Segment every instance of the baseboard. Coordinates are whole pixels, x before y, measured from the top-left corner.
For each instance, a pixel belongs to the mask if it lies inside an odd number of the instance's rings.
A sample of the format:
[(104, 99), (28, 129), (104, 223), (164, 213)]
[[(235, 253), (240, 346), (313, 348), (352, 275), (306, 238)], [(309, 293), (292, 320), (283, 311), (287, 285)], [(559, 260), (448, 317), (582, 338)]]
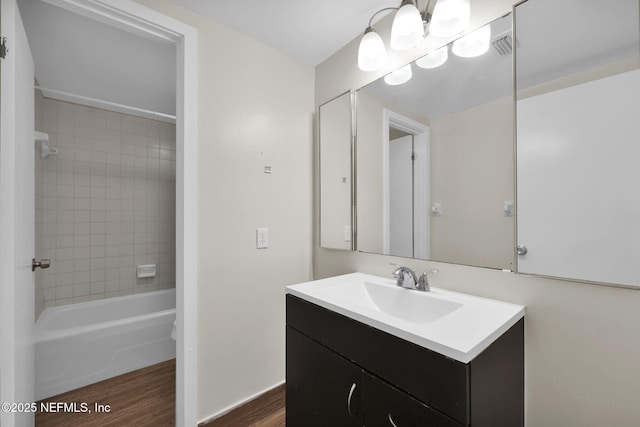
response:
[(200, 427), (205, 426), (213, 427), (214, 422), (224, 417), (231, 415), (234, 411), (243, 409), (247, 406), (258, 406), (262, 405), (261, 401), (265, 401), (270, 399), (273, 394), (284, 393), (285, 383), (283, 382), (262, 391), (244, 400), (230, 406), (208, 417), (197, 425)]

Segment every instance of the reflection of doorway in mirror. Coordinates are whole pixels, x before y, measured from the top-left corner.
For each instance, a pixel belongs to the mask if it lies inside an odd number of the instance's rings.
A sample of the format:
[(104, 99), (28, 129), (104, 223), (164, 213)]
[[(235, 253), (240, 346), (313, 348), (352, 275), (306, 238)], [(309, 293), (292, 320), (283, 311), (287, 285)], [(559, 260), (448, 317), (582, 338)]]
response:
[(383, 122), (383, 181), (384, 231), (383, 235), (384, 253), (397, 256), (428, 259), (430, 254), (429, 209), (430, 190), (429, 175), (429, 126), (392, 111), (384, 109)]
[[(413, 199), (414, 187), (413, 183), (414, 167), (414, 150), (413, 135), (408, 134), (390, 127), (389, 162), (389, 197), (390, 255), (408, 257), (413, 257), (414, 249), (414, 239), (413, 232), (414, 226)], [(393, 138), (394, 131), (399, 131), (403, 136)]]

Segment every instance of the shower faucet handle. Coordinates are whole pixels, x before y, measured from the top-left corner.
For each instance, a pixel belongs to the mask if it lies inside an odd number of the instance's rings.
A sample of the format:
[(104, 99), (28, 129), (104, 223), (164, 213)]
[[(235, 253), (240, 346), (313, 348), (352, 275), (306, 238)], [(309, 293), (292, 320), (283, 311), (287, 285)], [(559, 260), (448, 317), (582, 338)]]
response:
[(49, 259), (43, 259), (37, 262), (35, 258), (33, 258), (32, 261), (32, 272), (34, 272), (36, 268), (40, 267), (38, 268), (44, 269), (49, 268), (51, 263)]

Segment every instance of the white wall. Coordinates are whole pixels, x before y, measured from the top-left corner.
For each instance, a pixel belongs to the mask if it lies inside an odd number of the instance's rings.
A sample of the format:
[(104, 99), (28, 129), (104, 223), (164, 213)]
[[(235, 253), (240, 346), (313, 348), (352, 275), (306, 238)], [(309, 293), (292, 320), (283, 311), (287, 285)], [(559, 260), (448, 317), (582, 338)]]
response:
[(504, 201), (514, 201), (513, 160), (513, 98), (507, 97), (431, 120), (431, 203), (442, 203), (442, 216), (431, 216), (431, 258), (444, 262), (453, 262), (469, 265), (513, 269), (514, 217), (505, 216), (503, 210)]
[[(139, 2), (196, 28), (198, 32), (199, 112), (198, 146), (199, 194), (198, 348), (198, 418), (204, 420), (284, 381), (285, 286), (311, 279), (312, 205), (312, 142), (314, 103), (314, 68), (286, 57), (275, 50), (166, 0), (140, 0)], [(255, 250), (255, 231), (256, 227), (268, 227), (270, 248), (266, 250)], [(264, 166), (272, 166), (272, 174), (264, 174)]]
[[(355, 271), (390, 276), (392, 269), (388, 262), (398, 262), (418, 270), (436, 267), (441, 273), (433, 278), (435, 286), (527, 305), (526, 325), (525, 382), (526, 403), (525, 412), (527, 427), (599, 427), (603, 426), (632, 427), (640, 425), (640, 407), (637, 402), (640, 391), (640, 375), (638, 371), (640, 356), (640, 291), (514, 275), (494, 270), (404, 259), (360, 253), (345, 253), (321, 249), (315, 244), (314, 249), (314, 276), (318, 278)], [(320, 103), (348, 89), (356, 89), (385, 73), (363, 73), (356, 69), (357, 39), (316, 68), (316, 102)], [(511, 0), (473, 0), (472, 5), (473, 20), (475, 27), (511, 11)], [(395, 65), (417, 58), (422, 51), (403, 55), (395, 54)], [(382, 30), (383, 38), (388, 39), (388, 34)], [(316, 217), (315, 227), (316, 235), (318, 226)]]

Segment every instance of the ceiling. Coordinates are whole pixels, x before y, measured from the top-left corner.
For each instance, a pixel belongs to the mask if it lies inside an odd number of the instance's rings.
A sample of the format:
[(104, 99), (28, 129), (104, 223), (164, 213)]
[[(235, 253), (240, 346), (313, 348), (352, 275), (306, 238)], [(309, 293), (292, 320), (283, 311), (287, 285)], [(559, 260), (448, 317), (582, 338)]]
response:
[[(118, 110), (112, 103), (167, 115), (175, 115), (175, 45), (149, 40), (59, 8), (40, 0), (17, 0), (35, 61), (36, 78), (46, 97)], [(219, 0), (173, 0), (181, 5), (272, 47), (288, 56), (312, 66), (319, 64), (364, 31), (372, 14), (384, 7), (397, 6), (398, 0), (245, 0), (241, 1)], [(128, 112), (146, 117), (151, 117), (133, 110)]]
[(18, 0), (18, 4), (34, 59), (36, 80), (41, 87), (57, 91), (43, 90), (44, 95), (48, 97), (97, 106), (81, 98), (89, 98), (107, 103), (104, 108), (111, 108), (110, 104), (117, 104), (169, 115), (175, 115), (176, 95), (176, 46), (167, 42), (160, 42), (137, 36), (46, 3), (40, 0)]
[[(35, 60), (36, 77), (41, 87), (169, 115), (175, 115), (176, 54), (174, 45), (140, 37), (48, 4), (41, 0), (17, 0)], [(372, 15), (381, 8), (397, 6), (400, 0), (172, 0), (181, 5), (272, 47), (288, 56), (313, 66), (317, 65), (362, 33)], [(537, 0), (524, 5), (541, 9), (527, 15), (533, 18), (521, 22), (521, 46), (530, 44), (529, 34), (534, 35), (537, 49), (530, 64), (520, 69), (532, 70), (532, 78), (556, 78), (567, 58), (577, 58), (584, 64), (596, 53), (601, 59), (613, 53), (628, 52), (621, 40), (634, 40), (633, 35), (638, 33), (637, 14), (620, 14), (620, 7), (638, 7), (637, 0), (618, 0), (606, 5), (599, 1), (569, 0)], [(436, 83), (419, 91), (440, 100), (437, 115), (456, 108), (444, 105), (456, 99), (472, 99), (474, 94), (459, 83), (454, 87)], [(541, 21), (547, 27), (566, 28), (564, 35), (539, 31)], [(569, 27), (563, 24), (564, 17), (573, 15), (580, 10), (580, 19)], [(452, 60), (448, 70), (440, 70), (441, 79), (432, 82), (445, 81), (454, 65)], [(68, 100), (49, 90), (45, 96)], [(600, 24), (596, 30), (590, 22), (607, 23), (606, 29)], [(426, 6), (426, 0), (418, 0), (421, 9)], [(582, 34), (580, 43), (575, 42), (576, 34)], [(579, 64), (566, 64), (575, 71)], [(409, 83), (404, 89), (415, 94)], [(486, 75), (496, 77), (490, 69)], [(476, 8), (483, 3), (476, 0)], [(472, 76), (476, 82), (481, 76)], [(472, 86), (483, 88), (481, 83)]]
[[(254, 39), (259, 40), (291, 57), (313, 66), (318, 65), (349, 42), (364, 32), (370, 18), (376, 11), (386, 7), (398, 7), (401, 0), (244, 0), (240, 1), (224, 0), (173, 0), (189, 9), (234, 29)], [(417, 0), (422, 11), (426, 5), (426, 0)], [(376, 20), (381, 19), (387, 12), (379, 14)]]

